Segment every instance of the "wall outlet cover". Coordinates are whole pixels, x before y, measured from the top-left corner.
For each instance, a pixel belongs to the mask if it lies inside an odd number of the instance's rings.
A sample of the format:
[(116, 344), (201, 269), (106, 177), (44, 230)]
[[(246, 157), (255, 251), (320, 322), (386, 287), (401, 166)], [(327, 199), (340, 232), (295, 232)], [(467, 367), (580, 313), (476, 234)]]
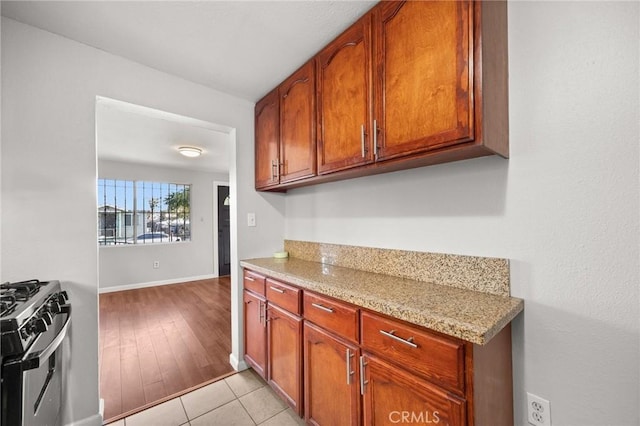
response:
[(538, 396), (527, 392), (527, 415), (529, 423), (536, 426), (551, 426), (551, 422), (550, 405), (549, 401)]

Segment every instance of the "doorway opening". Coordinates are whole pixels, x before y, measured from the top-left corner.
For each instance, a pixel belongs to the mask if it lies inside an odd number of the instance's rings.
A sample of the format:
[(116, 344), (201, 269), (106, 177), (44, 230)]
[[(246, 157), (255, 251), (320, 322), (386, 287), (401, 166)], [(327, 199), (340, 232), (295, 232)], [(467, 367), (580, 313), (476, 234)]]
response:
[[(231, 249), (236, 250), (234, 229), (237, 225), (228, 204), (218, 213), (217, 200), (211, 190), (211, 182), (222, 182), (226, 191), (225, 198), (235, 193), (235, 172), (229, 172), (235, 146), (235, 131), (228, 127), (98, 96), (96, 103), (96, 146), (98, 154), (97, 178), (122, 181), (167, 182), (189, 187), (190, 198), (176, 207), (189, 221), (190, 241), (167, 241), (163, 238), (148, 244), (127, 243), (99, 246), (98, 279), (99, 307), (99, 354), (100, 392), (106, 421), (114, 421), (216, 380), (232, 372), (229, 357), (231, 350)], [(162, 203), (172, 195), (161, 193), (136, 219), (144, 229), (150, 222), (154, 224), (167, 222), (168, 236), (173, 231), (170, 217), (162, 217)], [(194, 160), (186, 159), (178, 154), (178, 148), (186, 143), (202, 148), (203, 156)], [(112, 209), (123, 217), (122, 226), (128, 226), (126, 219), (131, 203), (124, 207), (119, 204), (123, 197), (115, 193)], [(227, 274), (221, 276), (219, 267), (227, 265)], [(218, 215), (225, 226), (218, 227)], [(217, 239), (223, 240), (219, 251)]]
[(231, 220), (230, 210), (231, 204), (230, 191), (228, 182), (214, 182), (214, 200), (216, 204), (214, 210), (214, 245), (215, 249), (214, 258), (214, 268), (219, 277), (229, 276), (231, 272), (231, 248), (230, 244), (231, 236)]

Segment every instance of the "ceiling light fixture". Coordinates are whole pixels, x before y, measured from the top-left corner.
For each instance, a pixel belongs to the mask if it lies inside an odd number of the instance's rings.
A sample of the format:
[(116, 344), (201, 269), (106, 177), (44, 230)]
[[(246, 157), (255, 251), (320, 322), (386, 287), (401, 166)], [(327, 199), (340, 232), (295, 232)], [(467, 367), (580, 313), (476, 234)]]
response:
[(200, 156), (202, 153), (202, 149), (199, 148), (186, 146), (178, 147), (178, 151), (184, 156), (193, 158), (196, 157)]

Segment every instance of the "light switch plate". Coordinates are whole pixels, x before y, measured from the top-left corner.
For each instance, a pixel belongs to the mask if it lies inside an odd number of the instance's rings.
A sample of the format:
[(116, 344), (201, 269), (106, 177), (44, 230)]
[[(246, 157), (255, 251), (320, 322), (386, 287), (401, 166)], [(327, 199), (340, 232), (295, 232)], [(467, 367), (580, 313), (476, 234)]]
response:
[(247, 216), (247, 226), (251, 227), (255, 227), (256, 225), (256, 218), (255, 213), (248, 213)]

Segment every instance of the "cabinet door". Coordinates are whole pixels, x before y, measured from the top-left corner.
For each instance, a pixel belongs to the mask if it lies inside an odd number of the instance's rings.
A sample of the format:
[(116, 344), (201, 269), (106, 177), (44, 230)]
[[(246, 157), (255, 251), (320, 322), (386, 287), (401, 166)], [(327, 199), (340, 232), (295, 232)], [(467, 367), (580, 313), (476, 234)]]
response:
[(318, 159), (318, 173), (322, 174), (344, 169), (367, 163), (373, 160), (370, 132), (371, 80), (371, 14), (367, 15), (356, 23), (319, 53), (317, 57), (317, 93), (318, 123), (317, 127)]
[(308, 424), (315, 425), (358, 425), (360, 417), (360, 405), (359, 378), (357, 365), (359, 358), (359, 348), (333, 336), (305, 320), (304, 329), (304, 370), (305, 418)]
[(245, 361), (261, 376), (265, 379), (267, 350), (266, 339), (267, 335), (266, 330), (266, 303), (265, 299), (252, 292), (246, 290), (243, 292), (244, 310), (244, 335)]
[(474, 136), (473, 85), (473, 70), (469, 67), (473, 57), (472, 4), (468, 1), (425, 1), (385, 2), (375, 9), (374, 40), (376, 60), (375, 83), (375, 118), (377, 122), (378, 160), (391, 158), (472, 140)]
[[(461, 426), (466, 424), (466, 414), (465, 401), (456, 397), (437, 387), (417, 378), (407, 372), (368, 355), (364, 355), (361, 359), (364, 370), (363, 421), (364, 425), (396, 425), (400, 423), (421, 424), (437, 424), (443, 426)], [(410, 369), (411, 365), (406, 366)]]
[(274, 305), (269, 304), (267, 316), (268, 324), (268, 371), (269, 383), (276, 392), (281, 395), (298, 414), (302, 416), (302, 319)]
[(258, 102), (255, 107), (255, 185), (256, 189), (273, 186), (279, 183), (278, 169), (279, 153), (279, 111), (279, 105), (278, 90), (275, 89)]
[(280, 109), (280, 183), (288, 182), (316, 175), (315, 109), (315, 73), (314, 60), (306, 64), (279, 86)]

